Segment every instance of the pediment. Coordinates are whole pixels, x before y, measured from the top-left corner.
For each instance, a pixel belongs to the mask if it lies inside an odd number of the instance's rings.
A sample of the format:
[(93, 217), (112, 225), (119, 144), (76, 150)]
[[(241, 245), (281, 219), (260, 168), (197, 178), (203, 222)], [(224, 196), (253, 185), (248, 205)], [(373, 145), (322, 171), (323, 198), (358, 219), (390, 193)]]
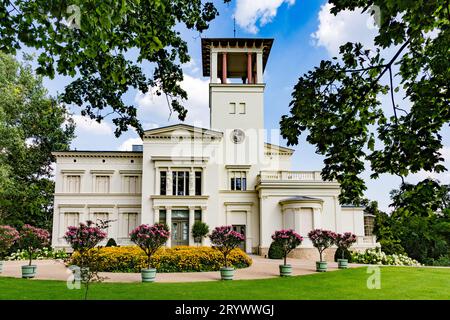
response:
[(150, 139), (189, 139), (221, 139), (224, 133), (217, 131), (185, 124), (177, 124), (174, 125), (152, 129), (144, 131), (143, 140)]

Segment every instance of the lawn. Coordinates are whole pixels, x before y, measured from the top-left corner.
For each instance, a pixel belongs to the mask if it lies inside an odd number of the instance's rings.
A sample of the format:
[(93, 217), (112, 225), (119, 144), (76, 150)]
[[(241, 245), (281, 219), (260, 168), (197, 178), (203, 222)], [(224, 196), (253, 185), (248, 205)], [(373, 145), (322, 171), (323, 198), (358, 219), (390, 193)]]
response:
[[(89, 292), (89, 299), (184, 299), (190, 300), (243, 299), (247, 300), (280, 299), (450, 299), (450, 268), (381, 267), (381, 289), (368, 289), (366, 284), (369, 276), (365, 267), (357, 268), (289, 278), (279, 278), (260, 280), (223, 281), (188, 283), (150, 283), (146, 284), (138, 283), (97, 283), (92, 285)], [(80, 299), (82, 295), (81, 290), (68, 290), (65, 282), (57, 281), (30, 280), (0, 277), (0, 299)]]

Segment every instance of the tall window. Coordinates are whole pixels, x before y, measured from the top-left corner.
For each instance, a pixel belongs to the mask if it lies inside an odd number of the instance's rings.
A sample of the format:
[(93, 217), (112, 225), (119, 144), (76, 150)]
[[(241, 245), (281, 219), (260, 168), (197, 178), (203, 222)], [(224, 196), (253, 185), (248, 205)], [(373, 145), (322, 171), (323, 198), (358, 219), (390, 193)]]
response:
[(123, 177), (124, 189), (124, 193), (139, 193), (141, 192), (140, 177), (138, 176), (125, 176)]
[[(67, 227), (73, 226), (77, 226), (78, 228), (79, 220), (79, 213), (75, 212), (68, 212), (64, 214), (64, 223), (65, 229), (67, 229)], [(65, 230), (64, 230), (65, 233), (67, 231)]]
[(202, 193), (202, 172), (200, 171), (196, 171), (195, 174), (195, 195), (201, 195)]
[(80, 191), (80, 185), (81, 177), (78, 175), (70, 175), (66, 176), (66, 182), (65, 191), (69, 193), (79, 193)]
[(364, 230), (365, 236), (373, 236), (374, 224), (374, 216), (372, 215), (364, 215)]
[(166, 224), (167, 224), (166, 221), (166, 211), (165, 209), (161, 209), (160, 211), (159, 209), (159, 223)]
[(95, 192), (104, 193), (109, 193), (110, 189), (110, 176), (96, 176), (95, 179)]
[(166, 195), (167, 177), (167, 172), (165, 171), (161, 171), (160, 174), (160, 195)]
[(122, 232), (121, 237), (125, 238), (129, 237), (130, 232), (138, 226), (138, 214), (136, 213), (123, 213), (122, 216), (122, 222), (121, 220), (122, 228)]
[(173, 182), (172, 180), (173, 186), (173, 191), (173, 195), (183, 196), (185, 195), (189, 195), (189, 172), (187, 171), (174, 171), (172, 174)]
[(230, 186), (231, 190), (236, 190), (245, 191), (247, 188), (246, 172), (244, 171), (240, 172), (236, 171), (230, 173), (231, 176), (230, 181)]

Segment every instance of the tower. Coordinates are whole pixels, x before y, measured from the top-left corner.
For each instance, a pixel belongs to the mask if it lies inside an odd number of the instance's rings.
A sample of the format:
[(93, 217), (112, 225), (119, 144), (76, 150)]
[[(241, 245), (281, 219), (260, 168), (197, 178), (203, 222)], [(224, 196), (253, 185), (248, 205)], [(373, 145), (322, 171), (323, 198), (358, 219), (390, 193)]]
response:
[[(210, 76), (209, 92), (210, 122), (211, 129), (225, 132), (230, 130), (235, 131), (260, 130), (264, 128), (264, 90), (265, 86), (263, 76), (264, 69), (273, 43), (273, 39), (217, 38), (203, 38), (202, 43), (203, 76)], [(238, 135), (234, 139), (238, 140), (243, 137)]]

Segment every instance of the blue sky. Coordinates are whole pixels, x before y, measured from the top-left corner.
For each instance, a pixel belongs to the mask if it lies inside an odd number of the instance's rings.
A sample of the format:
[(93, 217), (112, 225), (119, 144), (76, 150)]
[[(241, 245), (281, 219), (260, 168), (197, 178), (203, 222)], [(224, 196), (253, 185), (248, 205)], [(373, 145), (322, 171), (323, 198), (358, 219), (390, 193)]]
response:
[[(221, 15), (213, 21), (209, 29), (201, 37), (233, 37), (233, 16), (236, 16), (236, 37), (266, 37), (275, 39), (265, 72), (266, 89), (265, 98), (265, 129), (278, 129), (281, 116), (288, 113), (291, 92), (299, 76), (318, 65), (322, 59), (328, 59), (337, 53), (339, 45), (348, 41), (358, 41), (370, 46), (377, 31), (370, 17), (362, 15), (358, 12), (344, 12), (336, 17), (331, 15), (325, 0), (235, 0), (228, 4), (223, 4), (221, 0), (215, 2)], [(183, 37), (188, 43), (192, 61), (184, 66), (185, 76), (183, 86), (189, 95), (189, 111), (187, 122), (192, 124), (209, 127), (208, 94), (208, 79), (201, 76), (201, 62), (200, 34), (180, 28)], [(139, 143), (137, 135), (131, 130), (118, 139), (113, 136), (114, 127), (109, 120), (99, 124), (83, 119), (76, 108), (72, 108), (77, 125), (77, 137), (72, 144), (72, 149), (119, 150), (130, 150), (132, 143)], [(167, 105), (162, 98), (156, 98), (150, 93), (141, 93), (131, 90), (125, 97), (127, 103), (138, 105), (138, 114), (145, 129), (177, 123), (176, 115), (169, 116)], [(396, 177), (384, 175), (376, 181), (370, 180), (368, 171), (364, 176), (367, 180), (368, 189), (366, 195), (371, 199), (379, 201), (381, 208), (386, 210), (389, 203), (388, 191), (398, 187), (400, 180)], [(293, 164), (293, 170), (321, 170), (323, 158), (315, 153), (315, 148), (307, 143), (302, 137), (296, 149)], [(61, 92), (70, 79), (59, 77), (52, 80), (45, 79), (45, 84), (51, 94)], [(450, 133), (445, 131), (443, 154), (447, 161), (445, 166), (450, 167)], [(424, 172), (408, 177), (407, 181), (415, 182), (429, 175)], [(431, 175), (445, 183), (450, 183), (450, 175), (445, 173), (438, 175)], [(279, 143), (285, 145), (284, 140)]]

